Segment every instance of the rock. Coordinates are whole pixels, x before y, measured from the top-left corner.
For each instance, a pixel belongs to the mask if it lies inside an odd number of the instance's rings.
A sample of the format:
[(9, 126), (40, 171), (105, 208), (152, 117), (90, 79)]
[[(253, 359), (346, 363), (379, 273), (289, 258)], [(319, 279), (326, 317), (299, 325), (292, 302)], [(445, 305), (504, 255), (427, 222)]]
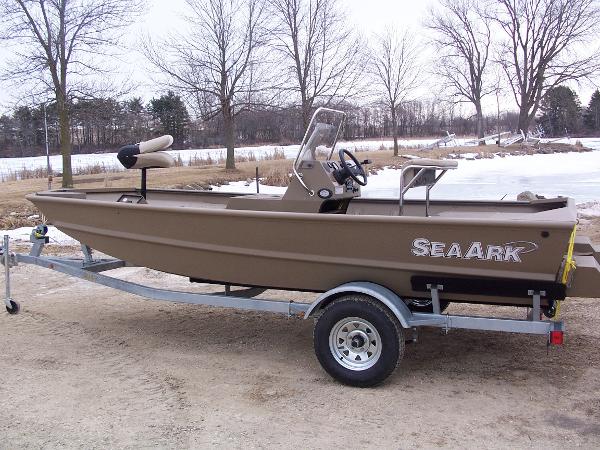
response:
[(540, 199), (545, 199), (545, 197), (537, 194), (535, 194), (530, 191), (525, 191), (520, 193), (517, 197), (517, 201), (532, 201)]
[(517, 201), (531, 201), (536, 199), (534, 194), (530, 191), (526, 191), (519, 193), (517, 197)]

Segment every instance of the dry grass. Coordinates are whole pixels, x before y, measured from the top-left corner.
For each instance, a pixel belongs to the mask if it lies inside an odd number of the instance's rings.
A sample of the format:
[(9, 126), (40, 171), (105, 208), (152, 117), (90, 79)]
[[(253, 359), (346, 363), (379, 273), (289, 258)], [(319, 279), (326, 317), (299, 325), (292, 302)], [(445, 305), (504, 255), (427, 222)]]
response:
[(75, 169), (74, 171), (74, 175), (88, 175), (108, 173), (113, 173), (122, 172), (125, 170), (122, 168), (112, 166), (108, 166), (103, 163), (97, 163), (95, 164)]
[(9, 170), (9, 171), (1, 176), (0, 180), (1, 182), (22, 180), (40, 178), (47, 178), (48, 172), (46, 168), (42, 168), (30, 169), (24, 167), (16, 171)]
[(262, 156), (261, 160), (275, 160), (286, 159), (285, 153), (282, 147), (275, 147), (273, 151)]
[[(269, 152), (259, 157), (252, 151), (251, 151), (246, 154), (236, 155), (235, 160), (236, 164), (239, 163), (277, 160), (286, 159), (284, 151), (280, 148), (275, 148), (273, 152)], [(187, 164), (183, 164), (181, 160), (181, 156), (179, 155), (180, 166), (186, 165), (194, 167), (201, 166), (206, 166), (218, 164), (225, 164), (226, 160), (226, 152), (220, 152), (215, 158), (209, 154), (205, 156), (194, 155), (189, 158)]]
[[(181, 154), (177, 154), (175, 158), (175, 167), (191, 167), (208, 166), (225, 164), (226, 156), (226, 152), (220, 152), (215, 158), (209, 154), (205, 156), (193, 155), (186, 161), (182, 158)], [(9, 171), (5, 174), (0, 176), (0, 182), (5, 182), (42, 178), (47, 179), (48, 173), (46, 168), (29, 169), (24, 167), (15, 171)], [(259, 157), (252, 151), (245, 154), (235, 156), (235, 162), (238, 163), (279, 160), (286, 159), (285, 154), (282, 148), (277, 147), (271, 152), (269, 152)], [(124, 172), (123, 168), (103, 163), (98, 163), (74, 169), (73, 175), (88, 175), (115, 173)]]
[(0, 216), (0, 229), (12, 229), (29, 226), (35, 226), (41, 222), (39, 214), (33, 206), (27, 203), (28, 204), (23, 204), (15, 210)]
[[(43, 167), (32, 169), (24, 167), (15, 171), (11, 170), (0, 176), (0, 182), (16, 181), (20, 180), (39, 179), (47, 179), (48, 175), (47, 168)], [(122, 172), (124, 169), (112, 166), (108, 166), (103, 163), (97, 163), (83, 167), (75, 168), (73, 171), (73, 175), (91, 175), (96, 174)]]
[(260, 177), (262, 183), (271, 186), (288, 186), (290, 182), (291, 176), (289, 167), (280, 167), (276, 168), (270, 168), (266, 175)]

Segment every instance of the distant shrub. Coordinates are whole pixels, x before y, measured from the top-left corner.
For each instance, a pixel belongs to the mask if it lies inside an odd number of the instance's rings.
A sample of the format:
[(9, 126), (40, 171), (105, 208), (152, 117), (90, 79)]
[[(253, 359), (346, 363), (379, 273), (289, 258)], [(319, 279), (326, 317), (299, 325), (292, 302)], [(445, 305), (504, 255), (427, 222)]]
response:
[(266, 185), (273, 186), (282, 186), (284, 187), (289, 185), (291, 177), (290, 178), (290, 173), (288, 168), (271, 168), (265, 177), (261, 177), (261, 182)]

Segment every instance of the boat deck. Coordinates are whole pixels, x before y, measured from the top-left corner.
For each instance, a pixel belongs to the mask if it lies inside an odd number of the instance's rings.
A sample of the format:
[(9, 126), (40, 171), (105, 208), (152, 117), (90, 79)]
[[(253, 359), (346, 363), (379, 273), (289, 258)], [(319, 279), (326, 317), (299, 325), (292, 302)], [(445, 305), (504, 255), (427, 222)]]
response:
[[(498, 201), (431, 200), (429, 211), (429, 217), (502, 220), (536, 220), (551, 221), (576, 220), (576, 211), (565, 198), (539, 200), (530, 202)], [(146, 197), (147, 204), (155, 207), (223, 210), (227, 208), (231, 198), (251, 195), (256, 198), (257, 194), (226, 193), (205, 191), (166, 190), (149, 190)], [(69, 198), (114, 203), (124, 196), (131, 195), (134, 200), (139, 197), (139, 190), (103, 189), (101, 190), (69, 190), (38, 193), (38, 195)], [(394, 199), (355, 198), (350, 202), (346, 215), (374, 216), (398, 216), (398, 201)], [(425, 217), (425, 201), (407, 200), (404, 207), (403, 217)], [(266, 201), (278, 201), (282, 196), (266, 194), (261, 194), (257, 196)]]

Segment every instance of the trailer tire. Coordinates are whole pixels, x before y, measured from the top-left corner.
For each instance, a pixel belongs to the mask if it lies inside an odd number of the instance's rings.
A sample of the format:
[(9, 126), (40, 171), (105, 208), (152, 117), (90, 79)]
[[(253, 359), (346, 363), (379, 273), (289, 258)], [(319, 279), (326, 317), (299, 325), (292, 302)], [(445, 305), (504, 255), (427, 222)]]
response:
[(335, 300), (327, 306), (316, 322), (313, 335), (315, 353), (322, 367), (335, 379), (345, 384), (357, 387), (370, 387), (383, 382), (395, 369), (403, 355), (405, 343), (401, 326), (396, 317), (383, 304), (369, 296), (357, 294), (351, 294)]
[(9, 314), (14, 315), (18, 314), (20, 310), (20, 304), (13, 300), (10, 300), (10, 304), (11, 306), (10, 308), (7, 304), (6, 307), (6, 309)]

